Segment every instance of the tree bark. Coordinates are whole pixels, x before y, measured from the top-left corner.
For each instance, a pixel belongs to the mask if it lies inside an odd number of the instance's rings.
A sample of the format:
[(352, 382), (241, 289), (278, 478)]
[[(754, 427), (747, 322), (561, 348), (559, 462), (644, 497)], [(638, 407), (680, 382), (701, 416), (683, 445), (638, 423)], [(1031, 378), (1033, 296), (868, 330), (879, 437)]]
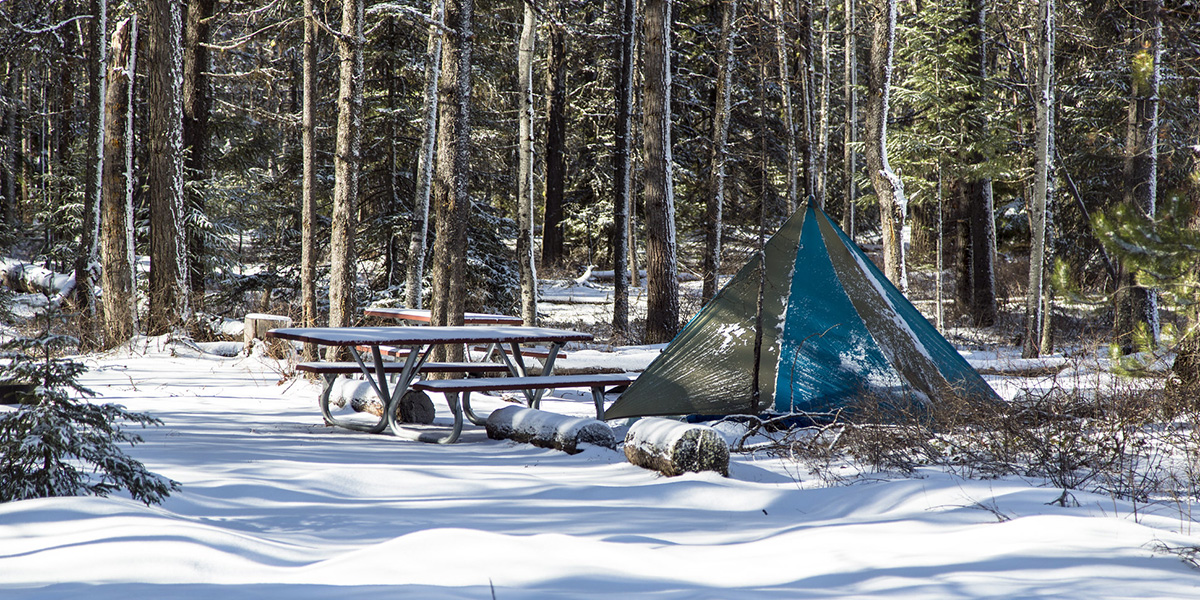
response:
[(443, 23), (444, 0), (432, 0), (430, 8), (430, 22), (425, 60), (424, 90), (422, 110), (422, 138), (417, 160), (416, 190), (413, 209), (414, 219), (411, 227), (406, 280), (406, 304), (411, 308), (421, 308), (423, 300), (423, 282), (429, 224), (430, 199), (434, 167), (434, 152), (438, 129), (438, 94), (442, 52), (442, 32), (436, 24)]
[(1050, 177), (1053, 142), (1054, 102), (1054, 63), (1055, 7), (1054, 0), (1040, 0), (1039, 11), (1038, 54), (1035, 131), (1035, 187), (1030, 209), (1031, 243), (1029, 266), (1029, 282), (1026, 301), (1026, 324), (1022, 355), (1025, 359), (1037, 357), (1041, 354), (1043, 321), (1047, 316), (1044, 310), (1046, 253), (1045, 246), (1047, 211), (1053, 191), (1053, 183)]
[(533, 136), (534, 106), (532, 73), (533, 69), (537, 20), (532, 4), (524, 2), (523, 21), (518, 47), (519, 136), (518, 203), (518, 228), (517, 251), (521, 283), (521, 314), (525, 326), (537, 326), (537, 277), (534, 248), (535, 191), (534, 178), (534, 141)]
[[(363, 104), (363, 30), (364, 0), (343, 0), (341, 33), (338, 43), (340, 65), (338, 103), (338, 121), (336, 147), (334, 158), (335, 176), (330, 245), (331, 263), (329, 295), (330, 308), (329, 323), (331, 327), (350, 326), (356, 319), (356, 253), (355, 249), (361, 161), (362, 110)], [(331, 347), (328, 352), (328, 361), (339, 355), (338, 348)]]
[(182, 57), (182, 18), (179, 4), (170, 0), (149, 0), (147, 4), (148, 32), (146, 48), (149, 65), (147, 80), (148, 125), (147, 129), (150, 220), (150, 257), (148, 334), (160, 335), (181, 327), (191, 318), (187, 288), (187, 257), (185, 235), (183, 156)]
[(668, 343), (678, 331), (680, 310), (676, 260), (677, 252), (673, 195), (671, 137), (671, 71), (670, 50), (671, 0), (647, 0), (644, 9), (644, 32), (643, 135), (645, 219), (646, 223), (647, 300), (646, 343)]
[(784, 0), (773, 0), (779, 84), (780, 85), (782, 118), (785, 129), (784, 136), (788, 154), (787, 169), (787, 185), (786, 198), (788, 215), (794, 212), (797, 206), (798, 168), (799, 163), (795, 124), (790, 69), (790, 51), (784, 22), (786, 18), (784, 4)]
[(897, 11), (896, 0), (876, 0), (872, 3), (874, 28), (868, 83), (865, 123), (866, 134), (865, 157), (871, 180), (880, 205), (883, 245), (884, 273), (901, 291), (907, 290), (907, 279), (902, 232), (907, 212), (907, 202), (901, 180), (889, 165), (886, 144), (890, 91)]
[[(208, 138), (208, 127), (211, 109), (211, 90), (209, 73), (211, 69), (210, 51), (206, 46), (211, 39), (209, 22), (214, 10), (215, 0), (189, 0), (187, 4), (183, 64), (183, 142), (186, 154), (185, 175), (189, 181), (201, 181), (207, 178)], [(189, 264), (189, 285), (193, 307), (198, 310), (202, 307), (205, 288), (205, 269), (204, 265), (205, 233), (195, 226), (187, 228), (187, 241)], [(203, 193), (192, 188), (187, 194), (188, 212), (192, 215), (202, 214), (206, 207)]]
[(103, 266), (101, 278), (103, 313), (103, 347), (111, 348), (132, 338), (138, 328), (134, 254), (132, 150), (132, 103), (136, 53), (137, 25), (135, 16), (120, 22), (114, 31), (107, 78), (102, 186), (101, 258)]
[(615, 87), (617, 114), (614, 135), (614, 225), (613, 247), (614, 257), (614, 286), (613, 327), (615, 336), (627, 337), (629, 332), (629, 286), (637, 278), (633, 274), (627, 280), (627, 272), (631, 271), (630, 264), (630, 247), (631, 163), (630, 150), (632, 122), (633, 92), (634, 28), (635, 0), (621, 0), (618, 22), (619, 33), (617, 40), (619, 64)]
[(547, 98), (546, 151), (544, 215), (541, 258), (543, 267), (559, 265), (564, 257), (563, 224), (563, 210), (565, 183), (565, 119), (566, 97), (565, 39), (561, 24), (552, 24), (549, 29), (546, 94)]
[[(461, 258), (468, 245), (468, 223), (470, 212), (469, 180), (470, 158), (471, 67), (474, 34), (473, 23), (473, 0), (448, 0), (445, 11), (446, 38), (443, 43), (442, 62), (445, 71), (439, 85), (438, 153), (433, 192), (436, 227), (433, 255), (432, 302), (432, 325), (462, 325), (464, 312), (465, 262)], [(456, 346), (443, 356), (450, 360), (461, 359), (462, 347)]]
[(100, 346), (100, 313), (94, 289), (100, 278), (99, 248), (101, 195), (104, 153), (103, 134), (105, 127), (105, 111), (107, 55), (106, 50), (107, 0), (89, 0), (89, 11), (92, 15), (87, 27), (88, 114), (83, 223), (74, 268), (76, 280), (75, 299), (80, 325), (80, 349), (86, 353)]
[[(1131, 59), (1132, 93), (1129, 101), (1124, 162), (1124, 203), (1146, 217), (1153, 217), (1156, 210), (1157, 185), (1159, 93), (1162, 31), (1161, 0), (1139, 0), (1133, 3), (1132, 16), (1134, 21), (1128, 47)], [(1133, 334), (1143, 326), (1156, 344), (1160, 333), (1157, 292), (1137, 284), (1135, 273), (1121, 261), (1116, 299), (1116, 318), (1114, 334), (1124, 353), (1138, 351)]]
[(726, 182), (726, 168), (728, 160), (728, 139), (730, 123), (734, 41), (733, 24), (737, 17), (737, 0), (722, 1), (721, 54), (719, 59), (713, 115), (712, 142), (709, 173), (707, 184), (708, 191), (706, 205), (704, 257), (702, 267), (702, 303), (706, 303), (714, 297), (718, 290), (721, 261), (721, 235)]
[(825, 0), (821, 33), (821, 67), (819, 75), (820, 79), (818, 105), (818, 140), (816, 146), (814, 196), (818, 206), (824, 210), (826, 203), (829, 140), (830, 140), (829, 122), (830, 102), (830, 26), (831, 0)]
[[(997, 321), (998, 309), (995, 293), (994, 263), (996, 242), (992, 177), (978, 173), (967, 187), (971, 244), (970, 249), (970, 293), (969, 311), (975, 326), (991, 326)], [(972, 33), (974, 60), (980, 81), (986, 83), (988, 75), (988, 54), (986, 30), (987, 0), (973, 0), (973, 6), (969, 16), (970, 22), (965, 24)], [(974, 151), (971, 158), (976, 169), (982, 170), (986, 161), (980, 152)], [(983, 130), (977, 133), (977, 139), (983, 141), (989, 133), (985, 124)], [(982, 101), (984, 94), (978, 93), (973, 95), (976, 102)]]
[(856, 203), (858, 195), (857, 183), (855, 177), (858, 166), (855, 148), (858, 141), (857, 130), (858, 126), (857, 83), (858, 60), (857, 55), (856, 6), (855, 0), (845, 0), (844, 5), (845, 32), (844, 37), (844, 97), (843, 168), (845, 197), (842, 218), (842, 228), (852, 240), (856, 238)]
[[(315, 125), (316, 85), (316, 37), (317, 27), (313, 10), (313, 0), (303, 0), (304, 37), (303, 44), (302, 105), (301, 143), (302, 147), (301, 248), (301, 277), (302, 327), (315, 327), (317, 322), (315, 225), (316, 221), (316, 177), (314, 129)], [(305, 343), (303, 349), (303, 360), (308, 361), (316, 360), (318, 352), (317, 344)]]
[(0, 161), (0, 169), (4, 174), (3, 187), (0, 191), (3, 195), (3, 202), (0, 206), (0, 221), (11, 230), (16, 229), (17, 182), (18, 178), (17, 167), (18, 128), (17, 121), (18, 106), (16, 101), (18, 93), (17, 78), (13, 63), (9, 63), (6, 67), (4, 88), (0, 91), (9, 99), (5, 102), (4, 119), (4, 129), (6, 133), (6, 141)]

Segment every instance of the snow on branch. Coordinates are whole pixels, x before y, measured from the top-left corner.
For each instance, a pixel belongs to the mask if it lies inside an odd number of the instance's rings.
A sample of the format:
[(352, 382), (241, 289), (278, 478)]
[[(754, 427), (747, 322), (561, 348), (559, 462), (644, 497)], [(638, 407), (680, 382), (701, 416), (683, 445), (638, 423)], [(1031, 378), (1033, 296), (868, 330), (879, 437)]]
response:
[(444, 23), (432, 20), (429, 16), (411, 7), (397, 4), (387, 3), (383, 3), (374, 5), (365, 12), (369, 16), (374, 16), (381, 15), (405, 17), (410, 18), (430, 26), (436, 27), (444, 33), (451, 33), (454, 31), (446, 27)]

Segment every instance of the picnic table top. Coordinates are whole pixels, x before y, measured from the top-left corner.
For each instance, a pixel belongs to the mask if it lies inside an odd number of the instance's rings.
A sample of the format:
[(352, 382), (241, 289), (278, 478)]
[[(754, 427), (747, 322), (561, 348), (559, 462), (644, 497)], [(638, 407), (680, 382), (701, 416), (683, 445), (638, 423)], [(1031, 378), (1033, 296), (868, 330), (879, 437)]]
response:
[(270, 330), (267, 335), (276, 338), (334, 346), (378, 345), (413, 346), (432, 344), (511, 343), (563, 343), (573, 341), (592, 341), (593, 334), (568, 330), (534, 327), (496, 326), (447, 326), (439, 327), (417, 326), (400, 327), (336, 327), (314, 328), (280, 328)]
[[(364, 314), (367, 316), (387, 318), (426, 323), (431, 322), (431, 310), (419, 309), (384, 307), (365, 308)], [(464, 314), (464, 325), (514, 325), (519, 326), (523, 324), (522, 318), (510, 315), (468, 312)]]

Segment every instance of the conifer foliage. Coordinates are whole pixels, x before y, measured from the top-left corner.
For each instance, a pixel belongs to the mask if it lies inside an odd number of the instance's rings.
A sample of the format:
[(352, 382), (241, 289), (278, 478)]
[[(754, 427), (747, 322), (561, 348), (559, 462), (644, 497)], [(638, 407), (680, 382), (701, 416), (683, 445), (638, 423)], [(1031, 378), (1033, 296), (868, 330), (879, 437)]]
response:
[(146, 414), (130, 412), (116, 404), (93, 404), (83, 399), (95, 393), (80, 385), (78, 380), (87, 367), (78, 361), (56, 357), (66, 348), (76, 346), (78, 340), (54, 332), (52, 325), (62, 318), (52, 308), (40, 316), (40, 332), (34, 337), (19, 337), (0, 345), (0, 360), (8, 363), (0, 367), (0, 383), (32, 384), (31, 391), (20, 393), (16, 410), (0, 412), (0, 502), (58, 496), (91, 495), (105, 496), (126, 489), (132, 497), (148, 505), (161, 503), (180, 484), (148, 471), (142, 463), (125, 454), (120, 445), (141, 443), (142, 437), (124, 430), (123, 425), (147, 426), (161, 425), (161, 421)]

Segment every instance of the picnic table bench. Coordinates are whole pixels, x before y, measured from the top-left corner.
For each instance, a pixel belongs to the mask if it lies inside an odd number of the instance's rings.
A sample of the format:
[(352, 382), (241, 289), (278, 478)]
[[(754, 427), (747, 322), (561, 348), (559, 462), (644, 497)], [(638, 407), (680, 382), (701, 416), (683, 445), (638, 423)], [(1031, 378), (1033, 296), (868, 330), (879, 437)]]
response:
[(529, 408), (539, 408), (542, 391), (549, 389), (587, 387), (591, 389), (597, 417), (602, 420), (604, 409), (604, 388), (609, 387), (622, 387), (631, 384), (636, 378), (636, 374), (588, 374), (584, 375), (558, 375), (515, 377), (495, 377), (448, 380), (425, 380), (414, 382), (411, 386), (412, 390), (439, 392), (446, 395), (448, 402), (460, 405), (467, 418), (474, 424), (483, 425), (487, 418), (476, 415), (470, 407), (470, 396), (471, 392), (496, 391), (523, 391), (533, 396)]

